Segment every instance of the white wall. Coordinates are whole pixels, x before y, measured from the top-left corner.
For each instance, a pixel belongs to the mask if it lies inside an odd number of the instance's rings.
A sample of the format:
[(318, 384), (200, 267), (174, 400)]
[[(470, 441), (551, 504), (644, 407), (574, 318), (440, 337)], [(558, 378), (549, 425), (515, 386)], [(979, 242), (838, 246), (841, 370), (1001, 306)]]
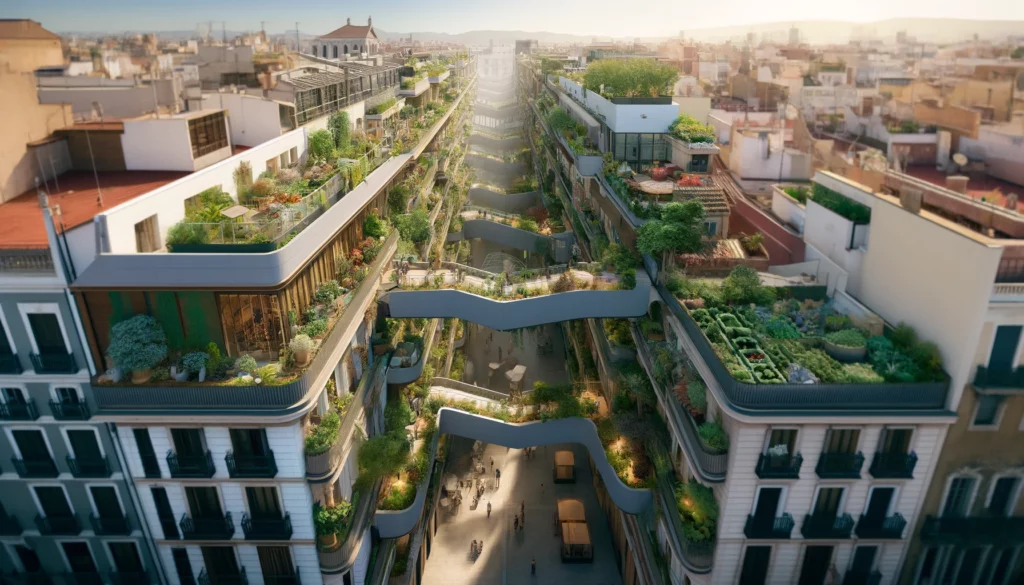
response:
[(772, 190), (772, 198), (771, 209), (773, 213), (789, 225), (793, 227), (799, 233), (803, 233), (806, 215), (806, 208), (777, 188)]
[(121, 141), (125, 160), (126, 170), (158, 170), (191, 172), (195, 169), (188, 129), (187, 120), (183, 118), (162, 118), (125, 121)]
[(1024, 185), (1024, 139), (1020, 135), (1015, 136), (983, 127), (979, 128), (978, 139), (972, 139), (968, 137), (961, 137), (959, 144), (960, 151), (971, 158), (984, 160), (987, 166), (987, 172), (991, 175), (1006, 181), (1012, 182), (1018, 185)]
[(861, 292), (861, 280), (860, 267), (864, 257), (864, 250), (860, 248), (851, 248), (851, 242), (856, 243), (854, 239), (854, 223), (816, 203), (812, 199), (808, 201), (804, 235), (804, 239), (807, 245), (807, 260), (822, 256), (832, 261), (849, 274), (847, 289), (856, 296)]
[(297, 148), (299, 160), (304, 160), (306, 151), (306, 128), (301, 128), (182, 178), (142, 196), (129, 201), (97, 216), (96, 221), (107, 224), (104, 231), (107, 237), (107, 252), (123, 254), (136, 252), (134, 225), (156, 213), (162, 242), (166, 237), (168, 228), (185, 217), (184, 201), (206, 189), (218, 185), (232, 196), (236, 196), (233, 173), (241, 161), (247, 161), (251, 165), (254, 179), (265, 170), (267, 160), (288, 152), (293, 147)]
[(231, 132), (231, 143), (249, 146), (256, 146), (281, 135), (282, 131), (278, 102), (244, 94), (224, 93), (204, 93), (202, 99), (203, 110), (227, 110)]
[(812, 160), (809, 154), (795, 150), (781, 147), (781, 134), (758, 133), (754, 135), (747, 135), (737, 131), (732, 133), (731, 148), (728, 164), (729, 168), (743, 179), (768, 180), (808, 180), (813, 172)]
[(694, 118), (702, 123), (707, 124), (709, 115), (711, 111), (711, 101), (709, 97), (685, 97), (677, 96), (673, 98), (673, 102), (678, 108), (678, 115), (686, 114)]
[(653, 105), (633, 105), (615, 104), (594, 92), (588, 91), (575, 82), (563, 77), (559, 77), (559, 82), (565, 92), (593, 111), (604, 116), (606, 123), (613, 132), (630, 133), (666, 133), (669, 127), (679, 114), (679, 107), (673, 103)]

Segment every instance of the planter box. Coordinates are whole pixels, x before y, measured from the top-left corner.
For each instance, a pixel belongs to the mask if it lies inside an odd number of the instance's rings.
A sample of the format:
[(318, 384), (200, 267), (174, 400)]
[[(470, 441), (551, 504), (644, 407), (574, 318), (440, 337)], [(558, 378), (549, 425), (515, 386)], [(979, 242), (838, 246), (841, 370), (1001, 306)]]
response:
[(590, 176), (597, 176), (603, 173), (603, 159), (601, 156), (581, 155), (576, 155), (576, 164), (577, 170), (581, 175)]
[(418, 81), (412, 88), (406, 89), (398, 89), (398, 96), (415, 97), (420, 95), (429, 89), (430, 83), (428, 79), (425, 78)]
[(449, 77), (451, 73), (449, 70), (437, 76), (430, 76), (428, 79), (431, 84), (436, 84), (440, 83), (445, 80)]
[(265, 253), (275, 251), (278, 246), (276, 242), (266, 242), (262, 243), (242, 244), (179, 244), (174, 246), (172, 253), (218, 253), (222, 254), (241, 253)]
[(366, 120), (376, 120), (380, 121), (385, 120), (399, 113), (399, 112), (405, 105), (405, 99), (399, 99), (394, 105), (383, 112), (376, 114), (366, 114)]
[(823, 344), (826, 352), (832, 357), (838, 361), (845, 363), (864, 362), (866, 355), (866, 347), (855, 348), (839, 346), (832, 343), (825, 339)]

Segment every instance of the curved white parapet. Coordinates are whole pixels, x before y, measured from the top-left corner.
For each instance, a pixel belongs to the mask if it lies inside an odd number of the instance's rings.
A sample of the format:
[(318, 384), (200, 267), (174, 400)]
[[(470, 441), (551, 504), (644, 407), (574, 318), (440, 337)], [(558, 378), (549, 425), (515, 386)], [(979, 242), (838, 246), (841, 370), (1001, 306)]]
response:
[(474, 239), (478, 238), (499, 244), (504, 247), (531, 252), (537, 252), (539, 241), (552, 255), (555, 262), (564, 263), (570, 259), (571, 246), (562, 245), (552, 237), (524, 230), (491, 220), (482, 219), (464, 219), (462, 231), (449, 233), (447, 238), (448, 242), (466, 239)]
[[(438, 411), (438, 436), (442, 434), (454, 435), (517, 449), (565, 443), (576, 443), (584, 446), (589, 452), (596, 470), (600, 473), (610, 497), (620, 509), (628, 514), (637, 515), (649, 509), (653, 501), (651, 491), (644, 489), (633, 489), (623, 483), (609, 463), (593, 422), (584, 418), (570, 418), (520, 424), (508, 423), (495, 419), (445, 407)], [(417, 523), (423, 510), (428, 478), (418, 489), (416, 498), (411, 507), (401, 511), (377, 511), (375, 521), (381, 538), (396, 538), (411, 532)]]
[(637, 286), (631, 290), (580, 290), (549, 294), (520, 300), (502, 301), (458, 290), (392, 290), (386, 300), (391, 318), (458, 318), (496, 330), (506, 331), (550, 323), (589, 318), (624, 318), (639, 317), (647, 312), (652, 284), (646, 274), (641, 272), (636, 274)]

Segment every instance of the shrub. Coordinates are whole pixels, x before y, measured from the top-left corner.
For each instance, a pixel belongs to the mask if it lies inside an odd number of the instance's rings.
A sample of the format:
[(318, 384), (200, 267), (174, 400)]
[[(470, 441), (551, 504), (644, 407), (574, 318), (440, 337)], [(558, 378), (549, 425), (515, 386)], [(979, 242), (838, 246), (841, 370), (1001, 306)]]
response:
[(862, 348), (866, 346), (866, 338), (860, 330), (854, 329), (845, 329), (843, 330), (825, 334), (825, 339), (831, 343), (838, 346), (852, 348)]
[(694, 409), (702, 413), (705, 413), (707, 408), (707, 403), (706, 388), (704, 384), (698, 380), (694, 380), (687, 385), (686, 394), (690, 404)]
[(327, 320), (322, 318), (312, 320), (302, 327), (300, 332), (310, 337), (318, 337), (323, 335), (327, 330)]
[(703, 124), (691, 116), (684, 114), (674, 120), (669, 129), (671, 134), (682, 141), (688, 143), (714, 143), (716, 135), (713, 126)]
[(724, 453), (728, 451), (729, 442), (729, 438), (719, 421), (706, 421), (698, 427), (698, 434), (703, 444), (712, 451), (718, 453)]
[(338, 413), (332, 410), (322, 417), (320, 423), (311, 427), (305, 439), (304, 450), (305, 454), (309, 456), (314, 456), (327, 452), (338, 437), (341, 422)]
[(321, 536), (327, 536), (342, 532), (353, 509), (352, 503), (348, 501), (342, 500), (337, 502), (334, 506), (322, 506), (318, 503), (313, 505), (313, 516), (316, 533)]
[(899, 349), (908, 350), (914, 346), (917, 342), (917, 335), (915, 329), (911, 326), (901, 322), (893, 329), (890, 338), (894, 346)]
[(124, 371), (138, 371), (152, 369), (167, 357), (166, 336), (156, 319), (147, 315), (136, 315), (111, 327), (110, 337), (111, 341), (107, 352), (116, 367)]
[(253, 197), (272, 197), (277, 191), (277, 184), (272, 178), (259, 178), (251, 187), (251, 193)]
[(870, 365), (863, 363), (851, 363), (843, 365), (844, 375), (843, 381), (847, 383), (881, 383), (885, 379), (875, 371)]
[(377, 211), (373, 209), (364, 222), (364, 227), (363, 232), (365, 237), (378, 239), (387, 235), (387, 222), (380, 218)]
[(415, 418), (407, 400), (401, 398), (388, 401), (384, 411), (385, 429), (388, 431), (400, 431), (404, 432), (405, 427), (413, 422)]
[(310, 134), (308, 138), (308, 150), (309, 156), (313, 164), (321, 164), (329, 161), (332, 157), (337, 146), (334, 137), (330, 131), (326, 130), (319, 130)]
[(677, 505), (683, 523), (684, 539), (693, 543), (708, 542), (714, 540), (716, 532), (716, 526), (719, 509), (712, 489), (700, 484), (695, 480), (691, 480), (676, 487)]
[(411, 506), (415, 500), (417, 487), (414, 483), (404, 482), (392, 486), (382, 500), (379, 508), (383, 510), (403, 510)]
[(744, 248), (751, 253), (757, 253), (764, 242), (764, 237), (762, 233), (758, 232), (742, 240)]
[(520, 218), (517, 223), (517, 227), (522, 230), (534, 233), (536, 233), (539, 231), (539, 227), (536, 221), (530, 218)]
[(204, 352), (191, 352), (184, 355), (181, 359), (181, 361), (183, 368), (192, 374), (198, 374), (202, 368), (204, 368), (210, 356)]
[(289, 348), (292, 353), (303, 352), (310, 352), (313, 347), (313, 342), (309, 336), (301, 333), (292, 338), (288, 345)]
[(206, 226), (199, 224), (187, 222), (178, 222), (169, 228), (166, 240), (166, 245), (169, 250), (173, 252), (175, 246), (182, 245), (206, 244), (209, 240), (209, 234)]
[(775, 290), (769, 287), (762, 286), (757, 271), (750, 267), (741, 265), (736, 267), (724, 280), (722, 284), (722, 295), (724, 300), (729, 303), (744, 304), (753, 303), (759, 305), (769, 305), (775, 301)]
[(630, 269), (623, 271), (620, 284), (620, 288), (624, 290), (632, 290), (637, 286), (636, 280), (636, 276), (635, 269), (630, 268)]
[(805, 187), (784, 187), (784, 192), (800, 203), (806, 205), (809, 193), (809, 190)]
[(838, 331), (849, 328), (851, 324), (849, 317), (839, 314), (829, 315), (825, 317), (825, 330), (829, 332)]
[(855, 223), (864, 224), (870, 223), (871, 210), (866, 206), (850, 199), (843, 195), (819, 184), (815, 183), (813, 187), (813, 198), (814, 202)]
[(342, 294), (342, 290), (337, 280), (330, 280), (321, 284), (314, 293), (314, 302), (321, 304), (329, 304)]
[(614, 395), (612, 405), (612, 411), (615, 413), (619, 413), (628, 412), (634, 409), (635, 407), (632, 396), (626, 391), (619, 391)]
[(256, 359), (249, 355), (243, 355), (236, 360), (235, 365), (236, 369), (241, 372), (255, 373), (258, 366)]
[(410, 241), (414, 243), (421, 243), (425, 241), (430, 237), (431, 225), (428, 212), (422, 209), (418, 209), (409, 214), (401, 215), (396, 218), (396, 226), (400, 234), (402, 239)]

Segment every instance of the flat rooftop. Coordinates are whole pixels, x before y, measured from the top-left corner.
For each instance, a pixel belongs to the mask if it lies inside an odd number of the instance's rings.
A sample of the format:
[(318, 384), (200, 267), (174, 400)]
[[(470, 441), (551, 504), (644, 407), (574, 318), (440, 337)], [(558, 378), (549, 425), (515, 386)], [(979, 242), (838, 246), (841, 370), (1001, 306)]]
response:
[[(146, 171), (100, 172), (98, 176), (103, 198), (102, 206), (97, 203), (97, 182), (92, 172), (72, 171), (58, 177), (57, 182), (51, 181), (45, 186), (49, 191), (49, 207), (60, 209), (60, 221), (69, 229), (89, 222), (98, 214), (140, 196), (189, 174), (184, 172)], [(45, 248), (49, 245), (36, 189), (33, 188), (0, 206), (0, 217), (4, 218), (0, 225), (0, 248)]]
[[(1017, 185), (982, 173), (968, 173), (967, 193), (972, 199), (983, 200), (1005, 208), (1006, 201), (1005, 196), (1014, 193), (1020, 196), (1018, 202), (1018, 211), (1024, 214), (1024, 186)], [(908, 175), (942, 187), (946, 187), (946, 173), (931, 166), (910, 166), (903, 171)]]

